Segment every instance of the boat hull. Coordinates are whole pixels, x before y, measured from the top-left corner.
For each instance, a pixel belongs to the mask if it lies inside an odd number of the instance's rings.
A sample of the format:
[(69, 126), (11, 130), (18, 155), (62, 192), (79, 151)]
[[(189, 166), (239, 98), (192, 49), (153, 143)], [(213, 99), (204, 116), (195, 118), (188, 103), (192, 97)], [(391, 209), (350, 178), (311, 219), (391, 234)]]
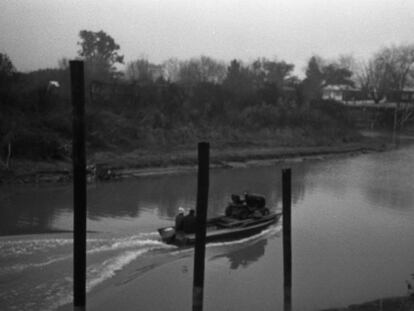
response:
[[(238, 220), (223, 216), (211, 219), (207, 222), (206, 241), (207, 243), (212, 242), (237, 240), (257, 234), (261, 232), (279, 220), (281, 213), (270, 213), (272, 214), (258, 218), (254, 218), (242, 220)], [(166, 243), (181, 246), (193, 245), (195, 242), (195, 234), (188, 234), (181, 232), (175, 232), (174, 227), (168, 227), (164, 228), (158, 229), (162, 240)]]

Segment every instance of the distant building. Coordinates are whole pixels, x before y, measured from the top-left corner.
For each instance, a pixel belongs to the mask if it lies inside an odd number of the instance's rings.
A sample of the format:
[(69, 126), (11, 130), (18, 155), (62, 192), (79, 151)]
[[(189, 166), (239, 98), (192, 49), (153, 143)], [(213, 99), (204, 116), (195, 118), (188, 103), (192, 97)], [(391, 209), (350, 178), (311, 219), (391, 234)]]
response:
[(379, 103), (375, 103), (370, 94), (364, 94), (358, 89), (345, 85), (329, 85), (324, 87), (322, 91), (322, 98), (326, 100), (330, 99), (338, 101), (346, 104), (367, 105), (377, 105), (381, 104), (383, 106), (394, 106), (398, 103), (410, 103), (414, 104), (414, 88), (405, 88), (401, 91), (390, 91)]
[(328, 85), (322, 89), (322, 98), (326, 100), (330, 99), (342, 102), (354, 101), (360, 98), (361, 94), (360, 90), (359, 90), (348, 85)]
[(387, 101), (391, 102), (410, 103), (414, 103), (414, 88), (405, 88), (401, 91), (391, 91), (387, 96)]
[(59, 82), (57, 81), (52, 80), (48, 82), (48, 86), (47, 87), (48, 89), (53, 88), (59, 88), (60, 86)]

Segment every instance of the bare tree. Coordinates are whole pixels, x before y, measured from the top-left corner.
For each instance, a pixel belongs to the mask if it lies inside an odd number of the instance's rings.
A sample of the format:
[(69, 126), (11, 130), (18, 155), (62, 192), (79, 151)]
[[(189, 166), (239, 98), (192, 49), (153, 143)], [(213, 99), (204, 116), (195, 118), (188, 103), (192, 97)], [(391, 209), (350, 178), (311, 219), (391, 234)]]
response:
[(180, 62), (177, 58), (170, 58), (165, 61), (162, 64), (166, 80), (170, 81), (171, 82), (176, 82), (179, 80)]
[(65, 70), (69, 68), (69, 59), (65, 57), (64, 57), (58, 60), (58, 68), (62, 70)]
[(399, 46), (384, 47), (378, 52), (366, 63), (362, 65), (359, 74), (359, 81), (361, 86), (367, 88), (374, 101), (377, 103), (388, 95), (389, 95), (393, 92), (401, 92), (404, 88), (408, 86), (409, 80), (413, 73), (414, 55), (414, 45), (403, 45)]
[(222, 83), (226, 75), (226, 67), (224, 63), (215, 60), (209, 57), (205, 56), (201, 56), (200, 58), (194, 58), (188, 61), (183, 62), (180, 64), (179, 77), (179, 82), (183, 84), (189, 85), (193, 85), (200, 82)]
[(128, 63), (126, 67), (126, 77), (130, 80), (134, 81), (135, 82), (148, 82), (153, 81), (153, 75), (152, 68), (156, 65), (152, 65), (148, 60), (144, 59), (138, 59), (136, 60)]
[[(386, 88), (391, 98), (396, 101), (396, 108), (394, 114), (394, 131), (397, 127), (402, 128), (406, 122), (410, 119), (413, 114), (411, 105), (406, 104), (402, 108), (401, 95), (405, 88), (410, 85), (410, 78), (412, 77), (414, 70), (414, 44), (410, 45), (403, 45), (384, 48), (375, 56), (375, 60), (382, 65), (384, 72), (384, 79), (387, 84)], [(398, 116), (398, 111), (401, 114)]]
[(380, 101), (385, 98), (391, 87), (390, 80), (390, 76), (389, 67), (386, 62), (383, 58), (374, 58), (367, 63), (363, 65), (362, 71), (360, 76), (361, 86), (365, 88), (376, 104)]

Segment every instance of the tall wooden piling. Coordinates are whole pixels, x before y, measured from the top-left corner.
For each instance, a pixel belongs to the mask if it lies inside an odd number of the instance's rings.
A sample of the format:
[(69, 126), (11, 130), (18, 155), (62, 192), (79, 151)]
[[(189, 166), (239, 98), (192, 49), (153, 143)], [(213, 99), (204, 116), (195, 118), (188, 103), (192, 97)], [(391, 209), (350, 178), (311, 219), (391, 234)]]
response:
[(291, 168), (288, 169), (283, 169), (282, 172), (283, 203), (283, 250), (284, 272), (284, 311), (292, 311), (292, 263), (291, 228)]
[(193, 289), (193, 304), (192, 311), (203, 311), (203, 298), (204, 280), (205, 258), (206, 227), (208, 201), (209, 179), (209, 143), (205, 142), (200, 142), (198, 145), (198, 173), (197, 196), (196, 217), (197, 221), (196, 238), (195, 245), (194, 266)]
[(84, 65), (82, 61), (70, 61), (71, 87), (71, 97), (73, 109), (73, 142), (72, 146), (73, 174), (73, 195), (74, 217), (74, 247), (73, 245), (74, 257), (73, 275), (74, 283), (73, 291), (74, 293), (74, 306), (77, 308), (84, 308), (86, 304), (86, 206), (86, 166), (85, 143), (85, 98), (84, 75)]

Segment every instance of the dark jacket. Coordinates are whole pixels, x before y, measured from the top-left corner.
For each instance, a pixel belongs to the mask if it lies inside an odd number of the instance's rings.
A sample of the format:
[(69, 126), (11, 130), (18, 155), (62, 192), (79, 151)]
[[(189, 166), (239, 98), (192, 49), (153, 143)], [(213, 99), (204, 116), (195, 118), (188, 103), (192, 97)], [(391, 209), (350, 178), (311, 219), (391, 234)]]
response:
[(196, 229), (196, 216), (194, 215), (188, 214), (190, 215), (186, 215), (183, 220), (183, 229), (185, 233), (195, 233)]
[(175, 230), (178, 231), (183, 231), (184, 227), (183, 224), (184, 226), (184, 217), (186, 217), (182, 214), (178, 214), (175, 219)]

